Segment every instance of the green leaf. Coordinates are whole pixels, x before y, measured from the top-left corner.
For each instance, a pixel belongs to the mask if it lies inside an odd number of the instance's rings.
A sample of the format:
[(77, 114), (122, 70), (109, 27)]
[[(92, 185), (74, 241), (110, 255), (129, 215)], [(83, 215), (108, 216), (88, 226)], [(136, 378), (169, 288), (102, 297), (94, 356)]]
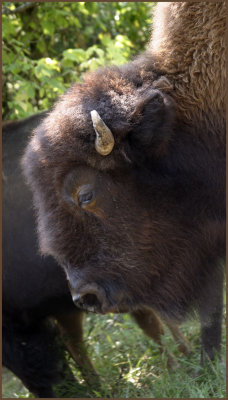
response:
[(66, 88), (60, 80), (60, 78), (56, 79), (50, 79), (50, 86), (51, 86), (53, 91), (58, 93), (59, 94), (63, 94), (66, 89)]
[(49, 20), (48, 20), (44, 19), (46, 20), (41, 20), (41, 25), (43, 29), (44, 34), (47, 35), (51, 35), (49, 36), (53, 35), (53, 34), (55, 30), (55, 24)]
[(82, 49), (68, 49), (63, 52), (63, 58), (69, 60), (79, 63), (85, 60), (86, 58), (86, 51)]
[(37, 47), (41, 54), (42, 53), (44, 52), (46, 48), (46, 44), (44, 42), (40, 41), (38, 41), (37, 46)]
[(38, 60), (37, 64), (34, 70), (35, 74), (35, 76), (39, 79), (41, 79), (43, 77), (47, 77), (49, 78), (56, 74), (56, 70), (58, 72), (60, 72), (60, 68), (59, 63), (57, 60), (49, 58), (43, 58), (39, 60)]
[(16, 28), (10, 23), (11, 22), (3, 17), (5, 17), (3, 14), (2, 29), (2, 35), (3, 39), (5, 39), (9, 38), (9, 37), (17, 34)]

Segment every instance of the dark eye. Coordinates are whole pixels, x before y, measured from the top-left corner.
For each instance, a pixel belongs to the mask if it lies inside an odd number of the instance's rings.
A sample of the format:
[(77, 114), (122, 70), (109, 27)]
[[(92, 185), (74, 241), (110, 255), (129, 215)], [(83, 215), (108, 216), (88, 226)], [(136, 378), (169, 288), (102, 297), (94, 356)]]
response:
[(94, 196), (94, 195), (93, 191), (89, 190), (85, 188), (82, 188), (78, 195), (78, 203), (80, 207), (81, 207), (90, 203), (92, 200)]

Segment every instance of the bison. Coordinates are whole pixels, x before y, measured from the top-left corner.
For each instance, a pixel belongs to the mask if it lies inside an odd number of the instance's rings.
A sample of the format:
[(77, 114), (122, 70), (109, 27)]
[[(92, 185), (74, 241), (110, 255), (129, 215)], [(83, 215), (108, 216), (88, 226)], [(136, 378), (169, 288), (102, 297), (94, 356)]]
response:
[[(225, 255), (225, 202), (224, 101), (223, 96), (224, 80), (223, 61), (224, 3), (186, 3), (168, 5), (177, 11), (166, 25), (169, 48), (167, 52), (161, 46), (161, 52), (148, 49), (144, 55), (125, 66), (105, 68), (86, 75), (83, 83), (74, 85), (56, 104), (53, 109), (35, 131), (27, 147), (23, 160), (24, 173), (33, 193), (33, 199), (36, 210), (40, 248), (43, 255), (52, 255), (63, 268), (70, 285), (74, 303), (83, 309), (99, 313), (114, 312), (126, 312), (137, 313), (141, 310), (155, 310), (167, 321), (182, 322), (190, 313), (198, 312), (201, 320), (202, 330), (202, 363), (205, 357), (212, 359), (220, 348), (223, 295), (223, 273), (222, 261)], [(169, 50), (173, 58), (169, 64)]]
[[(64, 359), (59, 341), (60, 335), (65, 344), (65, 349), (71, 353), (89, 385), (99, 385), (99, 379), (87, 355), (85, 346), (83, 342), (83, 313), (74, 304), (71, 297), (64, 273), (52, 257), (42, 258), (38, 252), (34, 211), (33, 211), (31, 194), (23, 179), (20, 163), (21, 156), (28, 141), (31, 132), (48, 114), (45, 112), (20, 121), (10, 122), (3, 124), (3, 364), (18, 376), (24, 384), (36, 397), (54, 397), (53, 385), (61, 380), (61, 390), (65, 390), (64, 386), (69, 379), (76, 395), (78, 387)], [(143, 310), (133, 313), (134, 318), (146, 334), (160, 344), (164, 332), (161, 321), (152, 310)], [(170, 329), (182, 352), (188, 352), (188, 344), (176, 325), (169, 324)], [(168, 365), (172, 366), (176, 363), (171, 354), (168, 354)], [(58, 332), (53, 324), (53, 318), (57, 323)], [(168, 351), (161, 345), (161, 351)]]
[(82, 334), (82, 312), (74, 306), (65, 277), (63, 272), (52, 257), (43, 258), (38, 254), (35, 222), (31, 194), (25, 183), (20, 166), (20, 159), (28, 140), (31, 130), (44, 118), (45, 112), (24, 120), (16, 122), (10, 122), (3, 125), (3, 364), (18, 376), (27, 388), (38, 397), (54, 397), (53, 384), (64, 379), (71, 380), (71, 384), (77, 386), (74, 382), (69, 369), (64, 361), (63, 355), (58, 342), (59, 335), (50, 319), (55, 317), (59, 330), (66, 342), (66, 347), (72, 354), (88, 382), (99, 381), (87, 355)]

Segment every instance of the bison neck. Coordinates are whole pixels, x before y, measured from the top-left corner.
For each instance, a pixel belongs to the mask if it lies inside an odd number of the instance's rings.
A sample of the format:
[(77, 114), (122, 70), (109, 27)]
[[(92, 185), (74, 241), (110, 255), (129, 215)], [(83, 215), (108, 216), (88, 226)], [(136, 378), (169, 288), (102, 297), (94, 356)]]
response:
[[(226, 21), (225, 2), (211, 3), (207, 2), (202, 6), (200, 2), (158, 3), (155, 14), (154, 21), (154, 31), (148, 49), (148, 53), (153, 54), (155, 70), (160, 72), (161, 77), (166, 78), (173, 87), (171, 94), (176, 100), (180, 114), (188, 121), (195, 123), (203, 128), (207, 118), (207, 126), (213, 134), (221, 137), (223, 131), (223, 141), (225, 134), (225, 32)], [(165, 85), (162, 78), (157, 82), (158, 89)]]

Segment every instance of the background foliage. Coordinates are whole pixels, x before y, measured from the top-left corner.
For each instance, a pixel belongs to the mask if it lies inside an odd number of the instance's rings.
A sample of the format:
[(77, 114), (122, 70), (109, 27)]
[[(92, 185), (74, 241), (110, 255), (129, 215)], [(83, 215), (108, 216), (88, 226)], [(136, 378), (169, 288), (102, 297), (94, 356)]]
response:
[(2, 34), (3, 42), (3, 119), (16, 119), (26, 117), (42, 110), (50, 108), (57, 96), (65, 91), (72, 82), (79, 81), (86, 71), (95, 69), (102, 65), (117, 64), (122, 64), (128, 61), (130, 57), (142, 51), (149, 37), (151, 20), (150, 15), (154, 3), (149, 2), (54, 2), (34, 3), (27, 8), (21, 9), (22, 2), (3, 2)]

